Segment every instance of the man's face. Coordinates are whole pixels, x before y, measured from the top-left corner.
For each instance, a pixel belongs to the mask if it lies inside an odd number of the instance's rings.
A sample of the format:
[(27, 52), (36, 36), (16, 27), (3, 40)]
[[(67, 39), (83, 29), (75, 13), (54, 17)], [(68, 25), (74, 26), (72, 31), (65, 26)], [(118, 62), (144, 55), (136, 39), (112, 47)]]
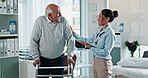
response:
[(60, 9), (53, 9), (53, 13), (52, 13), (49, 15), (48, 16), (50, 19), (50, 21), (55, 22), (59, 22), (60, 20), (61, 12), (60, 14)]

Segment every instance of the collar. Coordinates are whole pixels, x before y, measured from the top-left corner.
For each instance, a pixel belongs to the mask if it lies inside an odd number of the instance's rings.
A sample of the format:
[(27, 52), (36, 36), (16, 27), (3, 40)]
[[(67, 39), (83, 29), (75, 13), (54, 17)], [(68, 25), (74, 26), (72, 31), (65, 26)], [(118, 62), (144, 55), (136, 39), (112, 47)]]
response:
[(45, 15), (46, 19), (49, 23), (55, 23), (55, 24), (60, 22), (52, 22), (49, 20), (47, 15)]
[(112, 26), (108, 25), (103, 31), (101, 31), (101, 28), (100, 30), (101, 32), (105, 32), (107, 32), (110, 28)]
[(47, 21), (51, 23), (51, 21), (49, 20), (47, 15), (45, 15)]

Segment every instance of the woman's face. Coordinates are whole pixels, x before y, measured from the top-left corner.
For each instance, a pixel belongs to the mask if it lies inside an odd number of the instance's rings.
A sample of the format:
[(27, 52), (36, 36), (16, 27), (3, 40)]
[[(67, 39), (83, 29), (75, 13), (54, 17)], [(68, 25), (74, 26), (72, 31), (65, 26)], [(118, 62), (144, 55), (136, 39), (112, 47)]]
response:
[(100, 12), (98, 19), (98, 25), (100, 26), (104, 26), (108, 24), (109, 18), (110, 17), (106, 17), (101, 13)]

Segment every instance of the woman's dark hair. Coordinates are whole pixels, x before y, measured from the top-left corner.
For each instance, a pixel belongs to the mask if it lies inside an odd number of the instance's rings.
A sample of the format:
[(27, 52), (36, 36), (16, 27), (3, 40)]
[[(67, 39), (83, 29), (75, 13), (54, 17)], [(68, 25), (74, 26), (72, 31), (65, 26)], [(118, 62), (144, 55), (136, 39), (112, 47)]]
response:
[(118, 12), (116, 11), (112, 11), (109, 9), (104, 9), (101, 11), (102, 13), (105, 17), (109, 17), (110, 18), (109, 22), (111, 22), (115, 19), (114, 18), (118, 17)]

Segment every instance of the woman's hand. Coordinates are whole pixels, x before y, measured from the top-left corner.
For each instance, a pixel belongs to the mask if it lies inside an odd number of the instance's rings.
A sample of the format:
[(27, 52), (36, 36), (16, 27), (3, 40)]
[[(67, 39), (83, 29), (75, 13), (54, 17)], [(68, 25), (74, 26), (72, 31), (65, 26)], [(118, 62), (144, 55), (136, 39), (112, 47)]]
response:
[(91, 45), (88, 44), (83, 42), (80, 42), (81, 44), (86, 46), (87, 48), (91, 48)]
[(89, 50), (92, 46), (88, 44), (86, 45), (88, 49), (89, 47)]

